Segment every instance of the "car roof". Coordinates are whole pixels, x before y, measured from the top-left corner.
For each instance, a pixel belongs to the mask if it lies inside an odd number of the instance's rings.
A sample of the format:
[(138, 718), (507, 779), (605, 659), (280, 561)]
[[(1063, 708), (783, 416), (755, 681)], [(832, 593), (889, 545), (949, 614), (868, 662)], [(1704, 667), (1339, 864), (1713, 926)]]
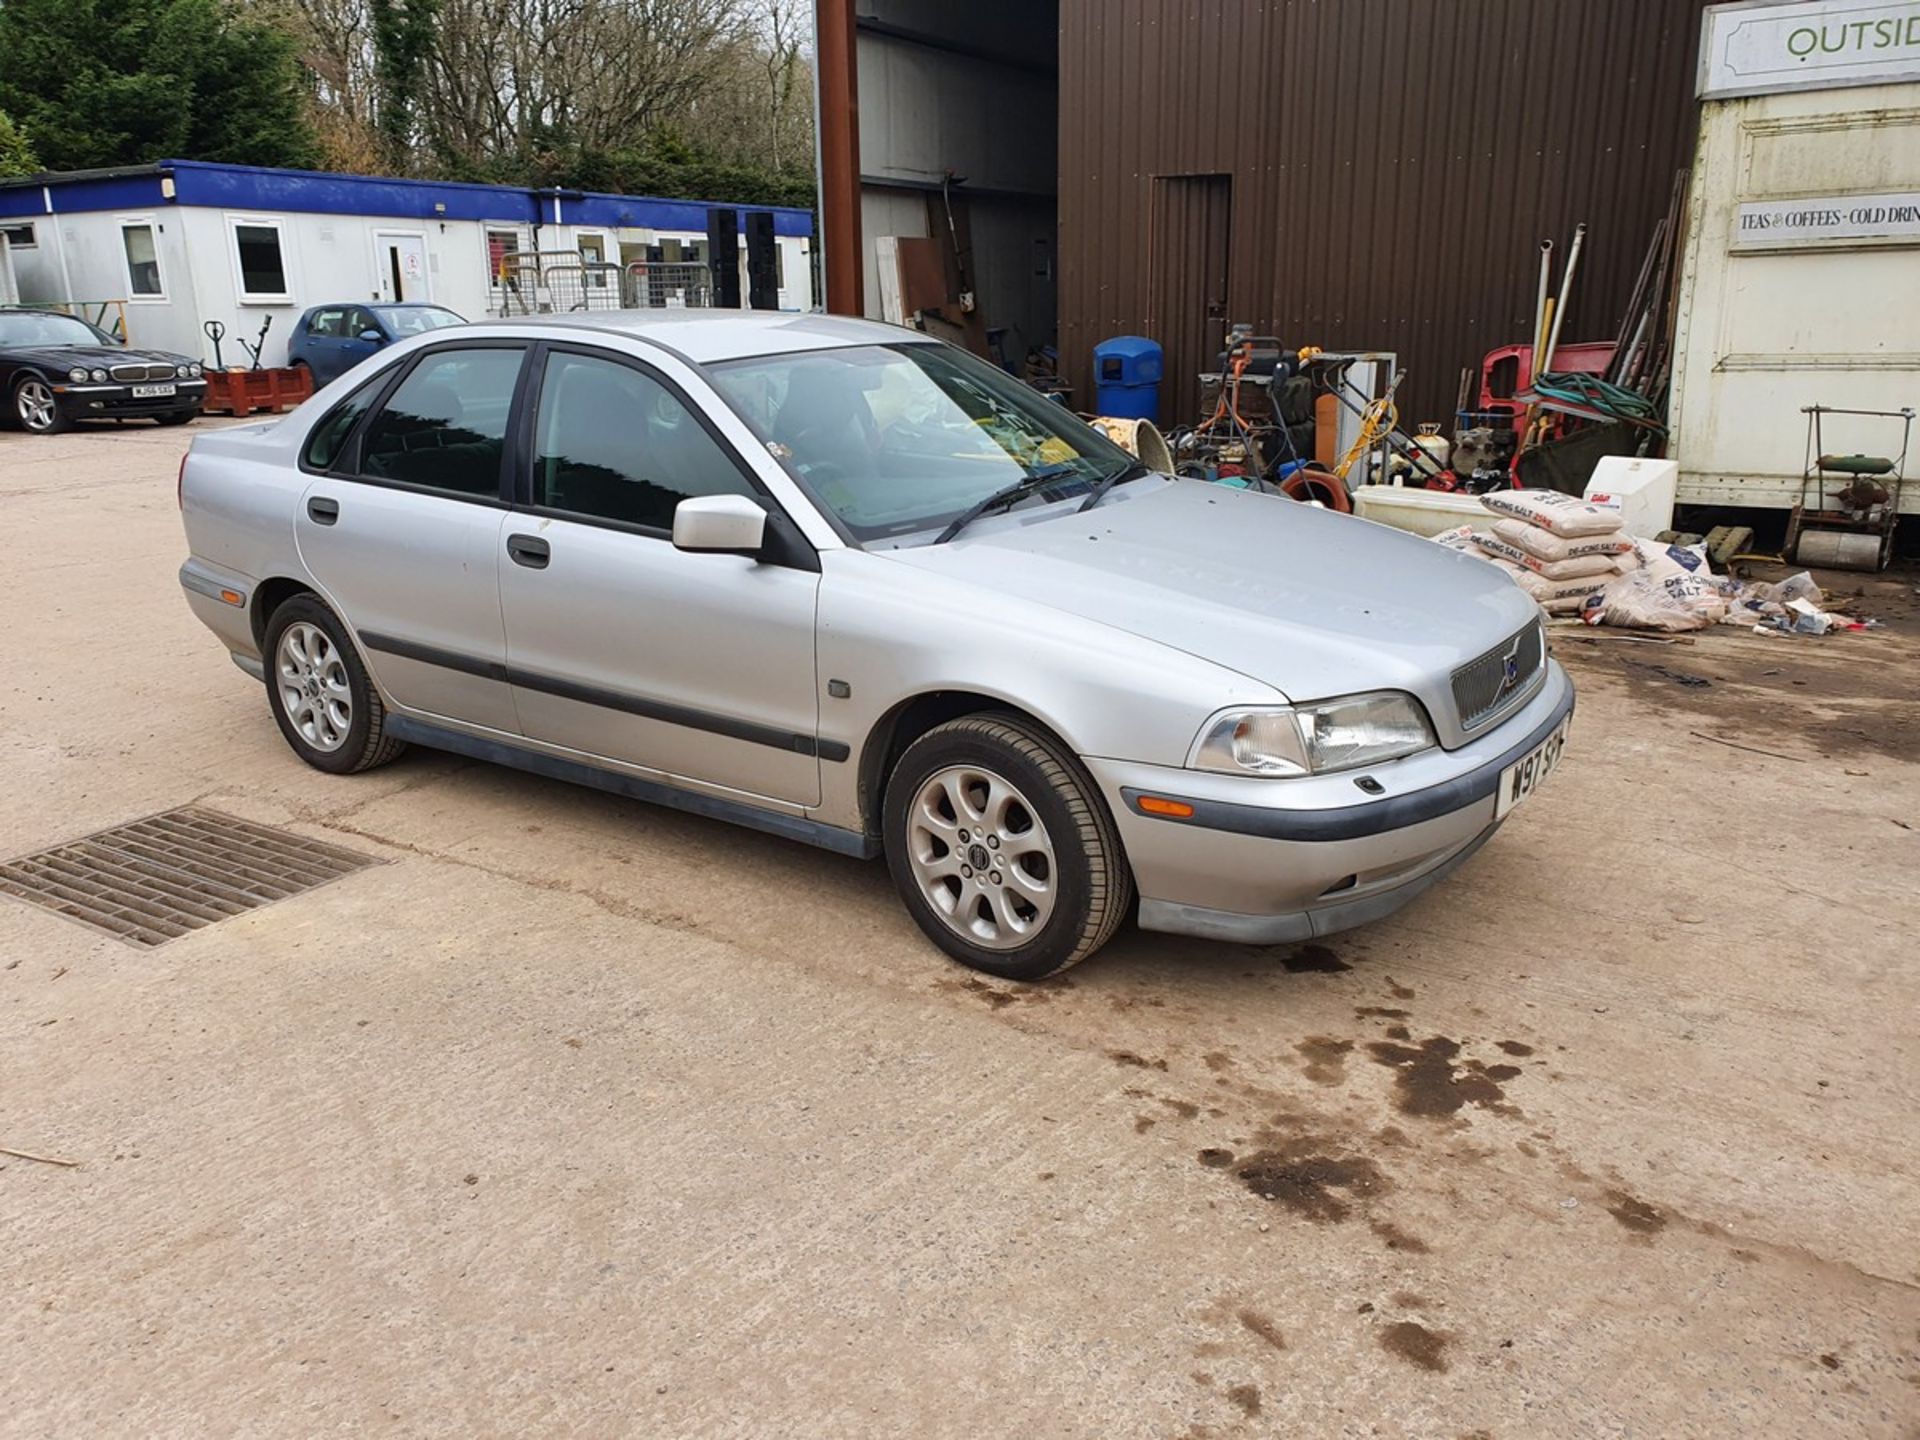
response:
[(695, 363), (713, 363), (733, 359), (878, 344), (934, 343), (922, 333), (875, 321), (817, 313), (664, 308), (647, 310), (612, 310), (518, 317), (503, 321), (481, 321), (464, 329), (462, 336), (492, 328), (520, 330), (530, 326), (583, 330), (630, 337), (665, 348)]
[(364, 300), (349, 299), (337, 301), (324, 302), (307, 307), (307, 314), (318, 310), (354, 308), (381, 309), (436, 309), (451, 310), (449, 306), (436, 302), (393, 302), (377, 300)]

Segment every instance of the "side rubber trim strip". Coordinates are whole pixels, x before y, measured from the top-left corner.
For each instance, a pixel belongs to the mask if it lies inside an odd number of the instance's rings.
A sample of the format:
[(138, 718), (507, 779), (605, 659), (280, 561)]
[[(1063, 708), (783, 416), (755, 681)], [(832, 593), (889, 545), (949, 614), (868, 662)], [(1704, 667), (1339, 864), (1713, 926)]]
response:
[(600, 707), (794, 753), (814, 756), (834, 763), (850, 759), (850, 747), (843, 742), (827, 740), (735, 718), (676, 705), (633, 694), (571, 681), (383, 634), (362, 631), (359, 638), (368, 649)]
[(814, 821), (648, 780), (454, 730), (400, 714), (388, 714), (386, 732), (405, 741), (482, 760), (739, 825), (857, 858), (872, 859), (881, 852), (877, 838)]

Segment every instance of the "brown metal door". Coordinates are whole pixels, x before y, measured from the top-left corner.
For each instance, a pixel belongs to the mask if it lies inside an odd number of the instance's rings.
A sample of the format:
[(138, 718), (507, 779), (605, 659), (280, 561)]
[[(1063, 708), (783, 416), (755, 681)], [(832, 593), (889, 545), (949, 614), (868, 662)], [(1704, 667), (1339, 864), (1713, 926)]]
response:
[(1228, 326), (1229, 239), (1233, 177), (1225, 174), (1155, 176), (1151, 224), (1152, 284), (1149, 334), (1164, 346), (1166, 372), (1160, 412), (1163, 430), (1198, 421), (1199, 372), (1213, 369)]

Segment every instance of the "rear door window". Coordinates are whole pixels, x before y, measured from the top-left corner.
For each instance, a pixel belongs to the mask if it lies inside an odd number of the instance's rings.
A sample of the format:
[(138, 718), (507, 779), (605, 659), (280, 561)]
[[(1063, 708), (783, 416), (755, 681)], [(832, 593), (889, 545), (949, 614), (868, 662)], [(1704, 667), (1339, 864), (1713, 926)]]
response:
[(361, 450), (360, 473), (368, 478), (490, 500), (499, 496), (506, 434), (524, 349), (516, 347), (464, 347), (427, 354), (421, 358), (369, 423)]
[(323, 338), (337, 338), (342, 334), (344, 311), (337, 309), (328, 309), (315, 312), (309, 322), (308, 328), (311, 335)]

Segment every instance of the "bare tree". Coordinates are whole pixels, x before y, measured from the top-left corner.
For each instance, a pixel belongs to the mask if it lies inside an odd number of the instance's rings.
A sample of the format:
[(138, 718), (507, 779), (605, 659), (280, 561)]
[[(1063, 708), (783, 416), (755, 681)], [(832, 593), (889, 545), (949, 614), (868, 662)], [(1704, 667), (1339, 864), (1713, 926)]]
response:
[(295, 35), (310, 79), (314, 127), (332, 166), (355, 170), (422, 169), (529, 176), (549, 160), (564, 170), (575, 156), (640, 148), (659, 131), (672, 131), (700, 153), (782, 175), (809, 170), (813, 159), (808, 56), (809, 0), (434, 0), (430, 37), (409, 94), (388, 97), (376, 38), (379, 0), (240, 0)]
[(381, 150), (374, 129), (377, 92), (369, 0), (251, 0), (247, 8), (295, 37), (300, 61), (310, 81), (310, 118), (328, 167), (356, 172), (381, 169)]
[(599, 150), (633, 142), (684, 111), (711, 84), (747, 26), (742, 0), (447, 0), (442, 7), (423, 118), (429, 144), (443, 154), (469, 157), (522, 154), (550, 143)]
[(721, 78), (694, 101), (676, 125), (714, 154), (733, 161), (767, 168), (781, 174), (812, 168), (811, 72), (805, 47), (811, 15), (805, 0), (752, 0), (751, 23), (724, 60)]
[(768, 118), (768, 163), (775, 172), (786, 170), (787, 146), (793, 127), (790, 118), (799, 96), (803, 95), (802, 82), (809, 78), (802, 57), (802, 41), (807, 29), (806, 16), (809, 12), (793, 0), (761, 0), (766, 23), (761, 50)]

